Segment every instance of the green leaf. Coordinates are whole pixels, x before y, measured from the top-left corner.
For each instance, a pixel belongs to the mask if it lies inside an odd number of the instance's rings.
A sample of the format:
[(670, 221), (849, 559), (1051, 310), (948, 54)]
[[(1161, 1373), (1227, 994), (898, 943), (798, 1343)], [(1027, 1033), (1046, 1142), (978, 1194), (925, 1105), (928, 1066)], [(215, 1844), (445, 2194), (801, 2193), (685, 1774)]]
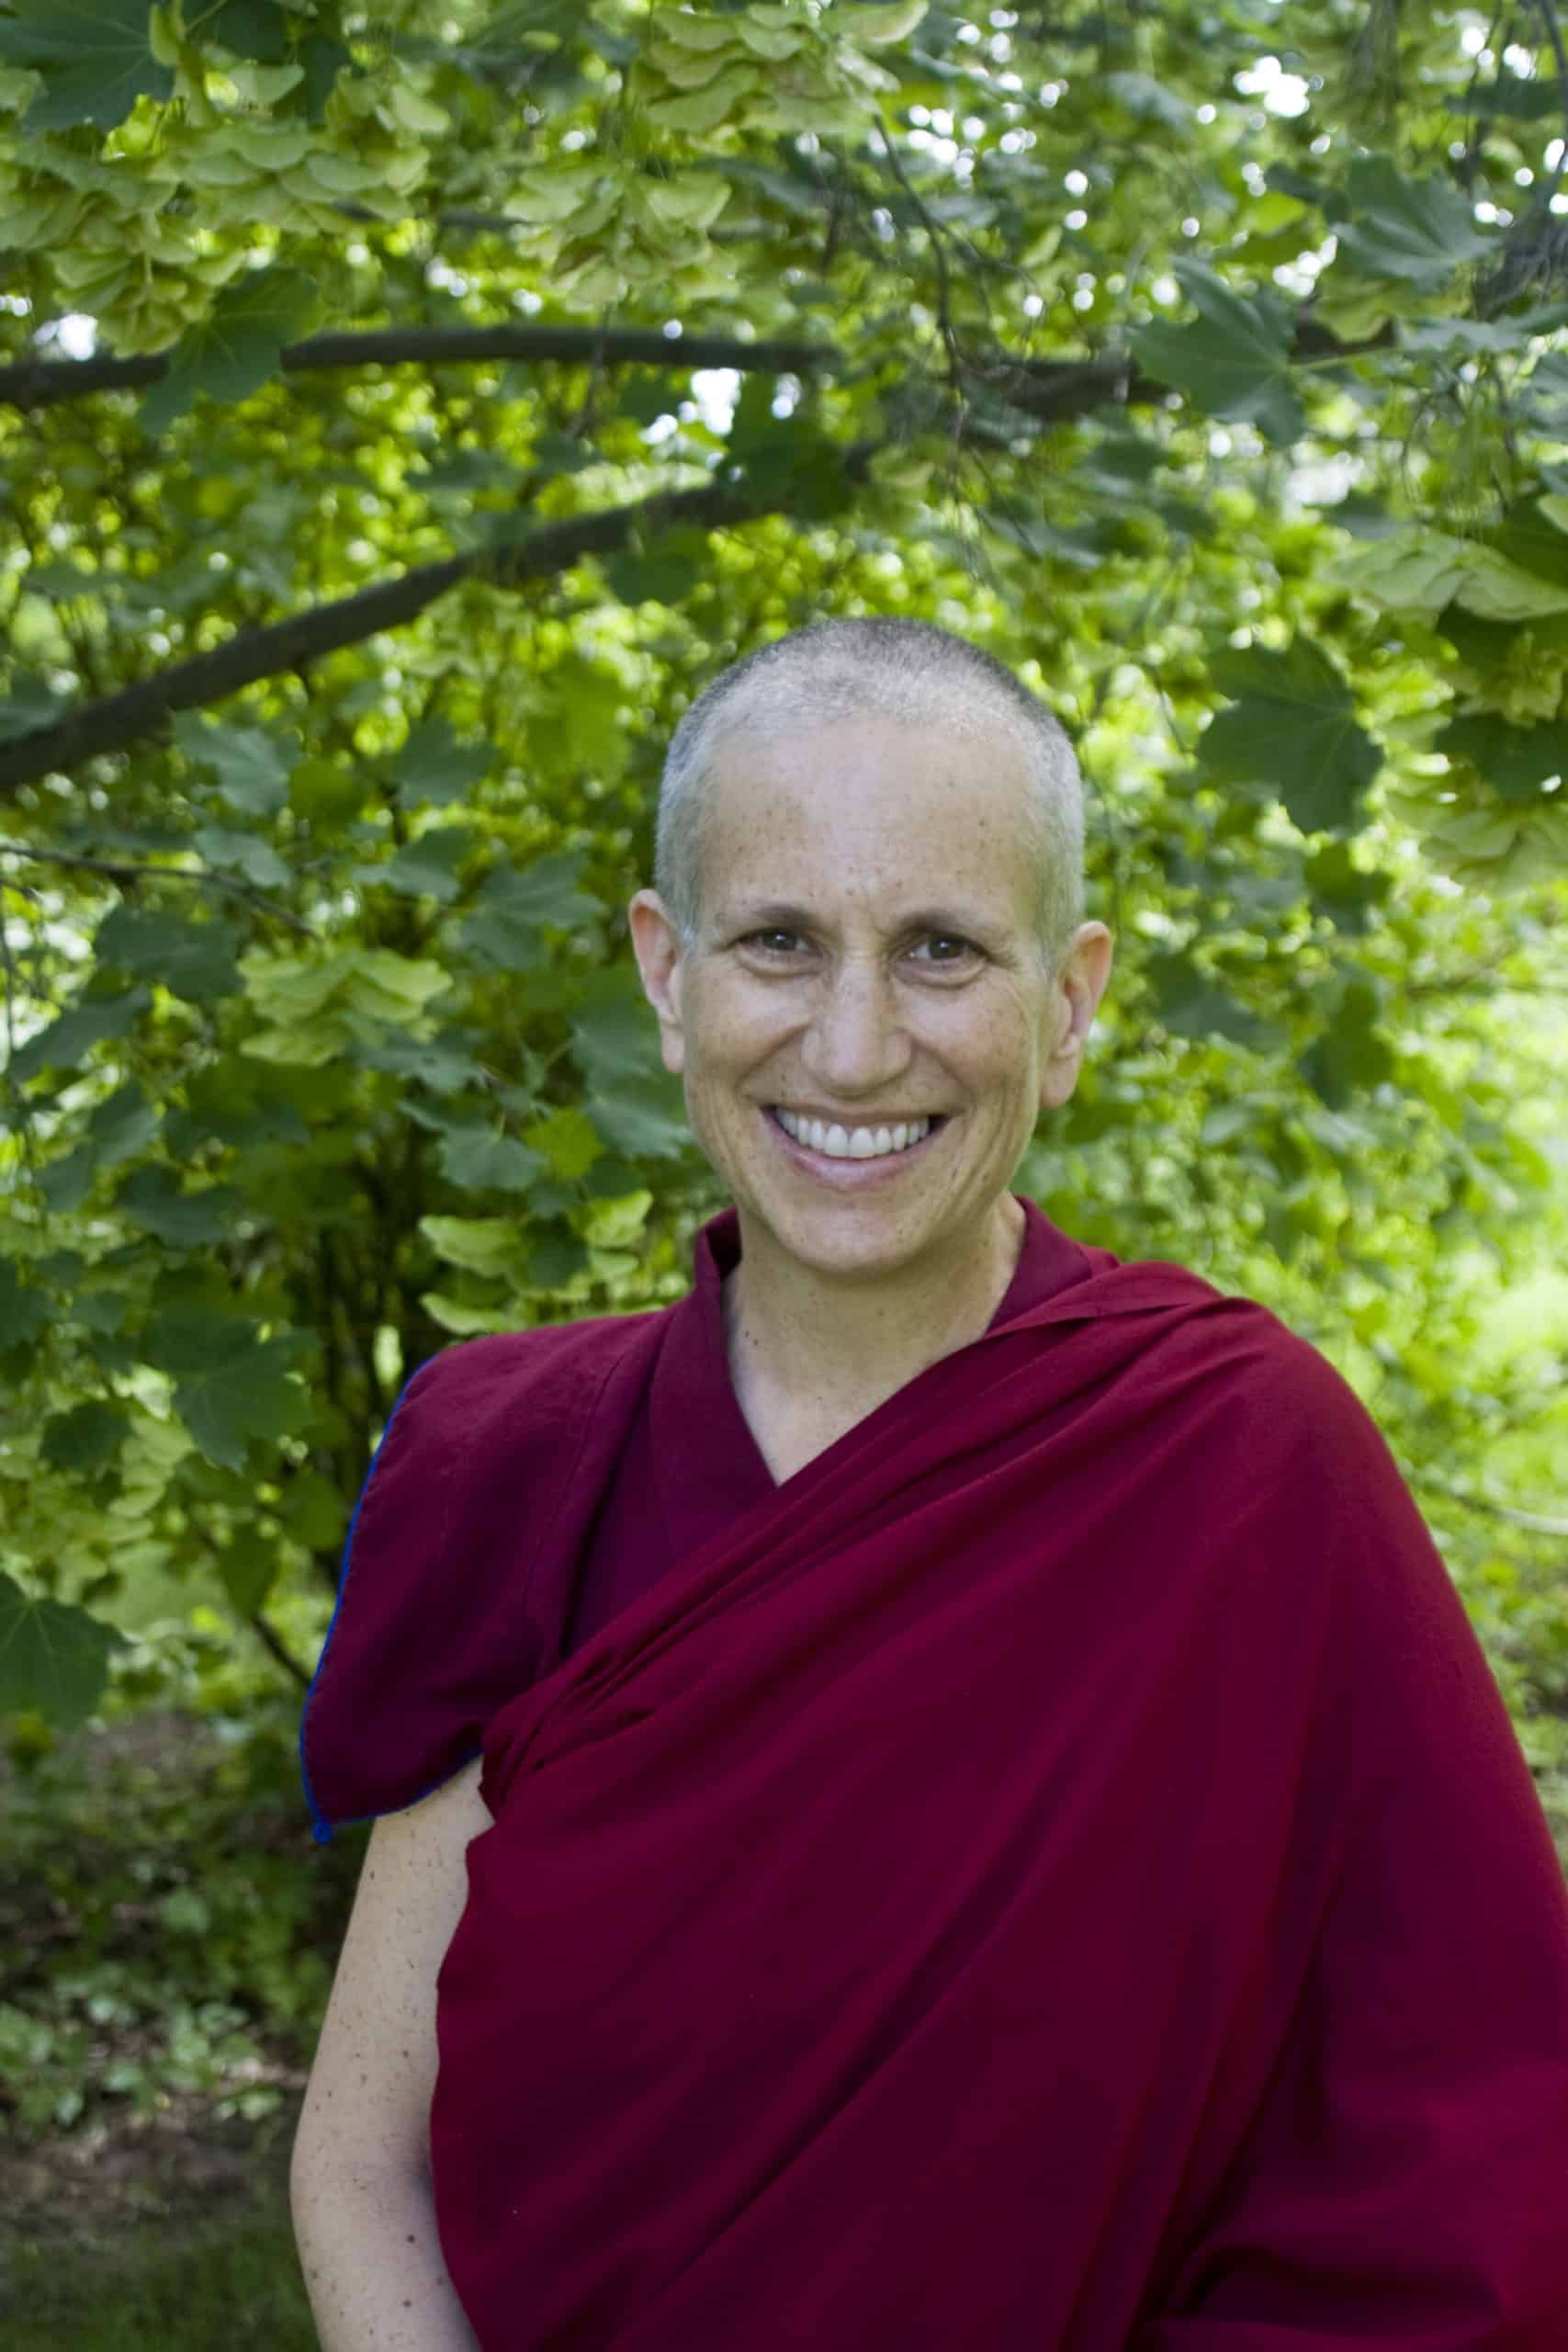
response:
[(176, 1306), (155, 1316), (142, 1343), (146, 1360), (175, 1377), (175, 1408), (201, 1451), (220, 1466), (242, 1472), (251, 1441), (275, 1439), (307, 1425), (313, 1409), (310, 1394), (288, 1376), (299, 1349), (293, 1336), (261, 1338), (254, 1321)]
[(1326, 1028), (1296, 1065), (1310, 1086), (1332, 1111), (1393, 1076), (1396, 1063), (1392, 1050), (1375, 1026), (1382, 1006), (1375, 984), (1365, 978), (1348, 978), (1340, 988)]
[(596, 973), (570, 1016), (574, 1056), (592, 1092), (603, 1100), (624, 1080), (651, 1078), (660, 1069), (657, 1023), (635, 973), (621, 965)]
[(840, 9), (834, 29), (842, 29), (858, 46), (874, 47), (902, 41), (919, 28), (929, 12), (929, 0), (871, 0), (871, 5), (857, 5), (852, 9)]
[(411, 958), (385, 950), (355, 949), (344, 958), (345, 1002), (361, 1012), (398, 1023), (412, 1021), (430, 1001), (446, 991), (451, 986), (449, 975), (434, 960)]
[(177, 713), (171, 727), (177, 747), (192, 763), (216, 770), (221, 796), (243, 813), (259, 818), (274, 815), (288, 804), (290, 775), (302, 756), (302, 743), (294, 731), (277, 732), (263, 727), (243, 727), (207, 721), (197, 711)]
[(354, 1057), (362, 1067), (403, 1079), (419, 1081), (438, 1094), (456, 1093), (484, 1077), (483, 1066), (459, 1048), (442, 1041), (391, 1036), (358, 1046)]
[(247, 1526), (216, 1554), (216, 1567), (224, 1593), (235, 1611), (248, 1622), (262, 1606), (276, 1580), (281, 1563), (278, 1544), (256, 1528)]
[(240, 871), (252, 885), (262, 889), (286, 888), (291, 879), (289, 870), (270, 844), (253, 834), (217, 825), (205, 825), (192, 835), (192, 848), (213, 868)]
[(161, 1165), (144, 1165), (133, 1170), (118, 1190), (116, 1206), (132, 1224), (152, 1234), (169, 1250), (182, 1250), (210, 1246), (224, 1238), (232, 1214), (239, 1204), (239, 1195), (231, 1185), (213, 1185), (198, 1192), (185, 1193), (175, 1171)]
[(1359, 156), (1352, 161), (1346, 177), (1350, 216), (1337, 224), (1337, 265), (1373, 278), (1404, 280), (1429, 293), (1439, 288), (1460, 265), (1494, 252), (1497, 239), (1480, 231), (1466, 197), (1440, 174), (1407, 179), (1387, 156)]
[(437, 1325), (459, 1337), (501, 1333), (516, 1328), (517, 1317), (513, 1310), (478, 1307), (466, 1305), (440, 1292), (428, 1291), (421, 1294), (420, 1304)]
[(139, 420), (144, 432), (156, 435), (187, 411), (197, 393), (231, 405), (243, 401), (277, 374), (280, 350), (308, 334), (322, 312), (318, 283), (302, 269), (275, 266), (244, 273), (220, 290), (209, 315), (188, 326), (168, 355), (166, 374), (143, 397)]
[(1292, 333), (1292, 313), (1281, 300), (1264, 289), (1247, 297), (1235, 292), (1205, 266), (1193, 262), (1178, 262), (1175, 275), (1201, 315), (1187, 326), (1156, 320), (1136, 331), (1130, 339), (1135, 359), (1152, 375), (1186, 394), (1202, 413), (1218, 419), (1253, 420), (1267, 438), (1280, 445), (1292, 445), (1305, 431), (1305, 415), (1289, 374), (1288, 356)]
[(572, 1107), (559, 1110), (525, 1129), (525, 1141), (545, 1155), (555, 1174), (569, 1184), (581, 1178), (602, 1154), (603, 1144), (595, 1127), (582, 1109)]
[(419, 1227), (443, 1260), (479, 1275), (493, 1276), (518, 1270), (522, 1261), (522, 1228), (511, 1218), (467, 1219), (427, 1215), (419, 1219)]
[(704, 577), (705, 566), (694, 555), (656, 547), (640, 553), (626, 552), (606, 560), (604, 568), (606, 583), (617, 600), (631, 608), (649, 601), (677, 608)]
[(203, 1002), (237, 991), (241, 983), (234, 957), (241, 933), (220, 919), (196, 922), (122, 903), (110, 910), (94, 933), (94, 949), (99, 962), (163, 984), (175, 995), (191, 1001)]
[(1214, 1034), (1259, 1052), (1274, 1049), (1283, 1039), (1280, 1029), (1235, 1000), (1195, 967), (1189, 955), (1158, 953), (1147, 957), (1144, 968), (1155, 996), (1162, 1026), (1177, 1034), (1199, 1039)]
[(1283, 653), (1258, 646), (1220, 655), (1211, 662), (1211, 675), (1219, 691), (1235, 698), (1233, 707), (1217, 714), (1201, 739), (1198, 760), (1206, 774), (1217, 780), (1265, 786), (1277, 794), (1301, 831), (1353, 831), (1361, 821), (1360, 798), (1382, 764), (1382, 752), (1356, 718), (1351, 696), (1335, 665), (1314, 643), (1299, 634)]
[(45, 76), (22, 123), (24, 130), (60, 130), (91, 123), (107, 131), (122, 123), (141, 96), (166, 101), (174, 93), (174, 73), (155, 62), (149, 44), (149, 0), (18, 0), (13, 14), (0, 18), (0, 61), (42, 69)]
[(716, 15), (707, 15), (684, 7), (660, 6), (653, 12), (653, 28), (660, 38), (702, 52), (727, 48), (732, 45), (734, 38), (732, 28)]
[(541, 968), (547, 958), (541, 930), (532, 923), (513, 923), (499, 907), (479, 907), (468, 916), (457, 936), (460, 946), (479, 963), (500, 971), (520, 974)]
[(1390, 610), (1435, 615), (1451, 601), (1465, 579), (1465, 566), (1473, 544), (1443, 533), (1404, 526), (1371, 541), (1362, 540), (1332, 560), (1327, 569), (1330, 580)]
[(225, 46), (240, 57), (264, 64), (281, 64), (288, 55), (286, 23), (274, 0), (209, 0), (200, 14), (204, 37)]
[(1392, 888), (1392, 878), (1387, 873), (1364, 869), (1355, 865), (1348, 844), (1335, 839), (1325, 843), (1306, 863), (1305, 877), (1314, 908), (1326, 914), (1339, 931), (1357, 934), (1368, 931), (1374, 909), (1387, 899)]
[(644, 1232), (655, 1195), (647, 1188), (637, 1188), (621, 1196), (603, 1196), (583, 1204), (578, 1213), (578, 1228), (582, 1238), (594, 1248), (619, 1249), (634, 1244)]
[(574, 1234), (545, 1234), (529, 1251), (526, 1263), (526, 1280), (529, 1289), (553, 1291), (562, 1290), (589, 1268), (590, 1261), (587, 1246)]
[(44, 680), (18, 669), (13, 671), (7, 695), (0, 700), (0, 743), (13, 741), (51, 725), (70, 705), (72, 696), (55, 691)]
[(124, 1035), (151, 1003), (150, 992), (142, 987), (109, 995), (84, 996), (43, 1029), (23, 1042), (10, 1057), (7, 1072), (14, 1081), (25, 1080), (49, 1067), (74, 1069), (95, 1044)]
[(701, 135), (716, 130), (742, 99), (764, 87), (755, 68), (748, 63), (729, 67), (702, 89), (648, 100), (643, 110), (648, 120), (665, 129)]
[(102, 1336), (113, 1334), (123, 1327), (131, 1302), (124, 1291), (105, 1289), (79, 1290), (73, 1295), (71, 1305), (72, 1318), (82, 1329)]
[(547, 924), (566, 931), (601, 912), (598, 901), (578, 888), (587, 853), (574, 849), (544, 854), (521, 870), (510, 867), (492, 870), (480, 895), (482, 901), (501, 905), (513, 922)]
[(129, 1429), (129, 1418), (123, 1410), (102, 1400), (89, 1400), (51, 1419), (45, 1425), (40, 1443), (40, 1456), (51, 1466), (81, 1475), (96, 1469), (118, 1452)]
[(156, 1134), (162, 1115), (158, 1106), (146, 1099), (140, 1086), (132, 1080), (95, 1108), (89, 1119), (87, 1132), (98, 1168), (110, 1168), (140, 1153)]
[(1443, 102), (1449, 110), (1459, 115), (1495, 116), (1514, 120), (1534, 121), (1564, 116), (1564, 85), (1553, 76), (1541, 76), (1528, 80), (1509, 73), (1501, 73), (1491, 82), (1448, 94)]
[(50, 1318), (51, 1304), (45, 1293), (22, 1282), (10, 1261), (0, 1258), (0, 1354), (34, 1342)]
[(400, 804), (407, 808), (423, 803), (445, 805), (463, 797), (490, 773), (501, 755), (497, 746), (483, 738), (476, 743), (461, 743), (447, 720), (438, 717), (416, 722), (389, 767)]
[(381, 864), (355, 866), (351, 878), (363, 886), (388, 888), (408, 897), (431, 897), (446, 904), (457, 895), (457, 869), (474, 845), (474, 836), (466, 827), (434, 829), (401, 845), (391, 858)]
[(468, 1190), (498, 1189), (518, 1193), (525, 1192), (547, 1172), (549, 1164), (544, 1156), (511, 1137), (475, 1129), (449, 1131), (444, 1137), (439, 1150), (443, 1170), (453, 1182)]
[(160, 1899), (155, 1907), (160, 1925), (170, 1933), (204, 1937), (209, 1931), (211, 1922), (210, 1908), (194, 1888), (183, 1886), (173, 1889)]
[(1529, 728), (1517, 727), (1494, 713), (1477, 713), (1455, 718), (1434, 740), (1432, 750), (1473, 767), (1494, 791), (1507, 802), (1527, 802), (1538, 797), (1549, 778), (1568, 776), (1568, 724), (1559, 721)]
[(115, 1628), (84, 1611), (49, 1599), (32, 1600), (11, 1577), (0, 1572), (0, 1715), (27, 1710), (39, 1712), (60, 1731), (76, 1730), (91, 1716), (107, 1683), (109, 1652), (124, 1645), (125, 1637)]
[(586, 853), (575, 849), (541, 857), (521, 873), (508, 865), (492, 868), (479, 891), (473, 910), (459, 934), (462, 946), (480, 961), (502, 971), (522, 972), (537, 968), (544, 961), (543, 926), (569, 930), (597, 917), (602, 911), (597, 901), (576, 888)]
[(677, 1158), (694, 1148), (681, 1082), (671, 1076), (652, 1075), (622, 1079), (609, 1095), (592, 1100), (584, 1106), (597, 1135), (612, 1148), (632, 1159)]
[(59, 1216), (70, 1216), (82, 1206), (91, 1191), (97, 1168), (97, 1158), (91, 1146), (85, 1143), (62, 1158), (46, 1164), (38, 1173), (37, 1187), (50, 1213)]
[(1454, 598), (1468, 611), (1495, 621), (1520, 621), (1568, 611), (1568, 585), (1550, 582), (1535, 572), (1522, 568), (1494, 548), (1471, 546)]
[(574, 473), (602, 460), (600, 451), (592, 444), (566, 433), (547, 429), (539, 432), (535, 438), (533, 452), (536, 464), (551, 473)]
[(313, 949), (301, 954), (252, 952), (239, 960), (246, 991), (260, 1015), (278, 1023), (309, 1018), (324, 1012), (345, 985), (357, 959), (354, 946), (347, 945), (324, 953)]

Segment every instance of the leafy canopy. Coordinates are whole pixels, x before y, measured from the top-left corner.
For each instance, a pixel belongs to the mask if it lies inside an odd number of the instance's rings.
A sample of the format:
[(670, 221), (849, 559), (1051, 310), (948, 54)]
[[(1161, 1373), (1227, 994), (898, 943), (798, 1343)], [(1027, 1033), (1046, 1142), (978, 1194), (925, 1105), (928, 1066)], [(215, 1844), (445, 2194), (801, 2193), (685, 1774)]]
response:
[[(1267, 1297), (1358, 1368), (1411, 1464), (1450, 1479), (1512, 1392), (1462, 1390), (1463, 1250), (1518, 1268), (1554, 1199), (1540, 1102), (1562, 1080), (1529, 1012), (1559, 978), (1568, 835), (1568, 368), (1557, 87), (1544, 15), (1477, 55), (1469, 15), (1188, 0), (1129, 15), (817, 0), (692, 7), (626, 0), (17, 0), (0, 15), (0, 881), (6, 936), (0, 1254), (0, 1702), (79, 1721), (103, 1686), (116, 1620), (169, 1584), (215, 1596), (286, 1657), (277, 1613), (327, 1601), (351, 1502), (403, 1378), (450, 1337), (657, 1303), (683, 1288), (692, 1225), (716, 1204), (626, 957), (625, 898), (648, 874), (662, 751), (691, 695), (739, 652), (831, 612), (916, 612), (986, 642), (1064, 716), (1089, 775), (1091, 901), (1118, 932), (1118, 973), (1085, 1081), (1020, 1172), (1058, 1219), (1127, 1255), (1171, 1255)], [(1490, 1627), (1499, 1656), (1535, 1604), (1520, 1584)]]

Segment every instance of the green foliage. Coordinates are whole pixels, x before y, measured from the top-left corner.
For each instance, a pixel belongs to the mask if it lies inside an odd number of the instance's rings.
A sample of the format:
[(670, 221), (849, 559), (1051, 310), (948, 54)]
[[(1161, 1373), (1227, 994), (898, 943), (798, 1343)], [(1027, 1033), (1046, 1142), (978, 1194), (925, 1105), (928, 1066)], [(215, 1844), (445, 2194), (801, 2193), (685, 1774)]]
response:
[[(663, 749), (692, 696), (735, 655), (835, 612), (928, 615), (990, 647), (1063, 715), (1088, 775), (1090, 906), (1116, 929), (1119, 965), (1077, 1096), (1036, 1140), (1020, 1179), (1073, 1231), (1261, 1295), (1352, 1362), (1410, 1466), (1439, 1465), (1465, 1492), (1444, 1539), (1535, 1738), (1557, 1720), (1562, 1606), (1527, 1574), (1540, 1531), (1481, 1542), (1491, 1443), (1538, 1442), (1551, 1407), (1522, 1383), (1505, 1429), (1461, 1385), (1475, 1297), (1562, 1255), (1562, 922), (1568, 887), (1568, 352), (1549, 54), (1470, 57), (1459, 16), (1402, 22), (1395, 74), (1353, 9), (999, 12), (795, 0), (719, 8), (442, 0), (43, 7), (0, 17), (0, 883), (6, 1056), (0, 1081), (0, 1702), (81, 1720), (150, 1606), (209, 1610), (259, 1657), (318, 1639), (353, 1501), (401, 1381), (451, 1337), (655, 1304), (684, 1287), (692, 1227), (717, 1203), (630, 967), (625, 904), (649, 868)], [(1515, 1463), (1540, 1516), (1562, 1511), (1544, 1452)]]
[[(6, 1798), (7, 1837), (0, 1894), (8, 1960), (0, 2021), (0, 2106), (7, 2132), (26, 2141), (62, 2129), (83, 2132), (114, 2116), (155, 2114), (175, 2095), (195, 2096), (209, 2118), (257, 2120), (279, 2111), (286, 2084), (318, 2032), (348, 1886), (341, 1869), (318, 1876), (299, 1832), (292, 1709), (254, 1676), (245, 1729), (219, 1721), (220, 1738), (192, 1713), (142, 1719), (163, 1728), (163, 1756), (135, 1764), (130, 1744), (96, 1766), (93, 1742), (35, 1753), (17, 1742)], [(199, 1644), (222, 1645), (220, 1628), (162, 1642), (169, 1671), (155, 1678), (187, 1702), (201, 1690)], [(134, 1677), (109, 1709), (109, 1746)]]

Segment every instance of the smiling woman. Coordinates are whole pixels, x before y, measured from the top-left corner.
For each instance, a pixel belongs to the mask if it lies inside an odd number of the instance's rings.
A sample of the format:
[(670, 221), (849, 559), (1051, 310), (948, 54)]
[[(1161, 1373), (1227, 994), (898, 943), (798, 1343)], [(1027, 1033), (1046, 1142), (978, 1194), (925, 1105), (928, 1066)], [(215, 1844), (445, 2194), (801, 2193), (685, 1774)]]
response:
[(326, 2352), (370, 2342), (333, 2320), (396, 2276), (427, 2339), (498, 2352), (1560, 2352), (1568, 2339), (1568, 1893), (1518, 1741), (1456, 1592), (1376, 1428), (1337, 1372), (1264, 1309), (1167, 1262), (1132, 1264), (1071, 1238), (1009, 1187), (1039, 1114), (1068, 1100), (1111, 965), (1110, 933), (1081, 912), (1076, 769), (1055, 721), (986, 655), (927, 624), (855, 620), (784, 638), (721, 675), (681, 721), (666, 774), (658, 879), (627, 910), (639, 969), (696, 1136), (732, 1199), (696, 1236), (692, 1292), (671, 1307), (467, 1341), (422, 1367), (400, 1397), (362, 1495), (334, 1623), (306, 1706), (301, 1751), (319, 1823), (409, 1809), (376, 1831), (302, 2120), (295, 2200)]
[[(796, 684), (781, 718), (766, 656), (759, 657), (761, 711), (728, 676), (698, 792), (696, 820), (662, 826), (668, 892), (639, 891), (628, 917), (645, 986), (660, 1019), (665, 1067), (682, 1075), (693, 1130), (737, 1204), (744, 1247), (727, 1302), (741, 1407), (761, 1444), (788, 1451), (811, 1429), (846, 1428), (936, 1357), (976, 1337), (987, 1325), (1017, 1265), (1022, 1219), (1006, 1187), (1043, 1111), (1066, 1101), (1111, 967), (1111, 934), (1097, 922), (1054, 933), (1079, 894), (1039, 869), (1047, 808), (1072, 836), (1076, 771), (1041, 707), (1032, 734), (985, 673), (986, 701), (953, 730), (937, 724), (944, 675), (920, 642), (886, 623), (900, 661), (883, 680), (879, 707), (855, 708), (829, 672), (839, 715), (822, 723)], [(877, 1130), (923, 1118), (938, 1123), (913, 1150), (878, 1152)]]

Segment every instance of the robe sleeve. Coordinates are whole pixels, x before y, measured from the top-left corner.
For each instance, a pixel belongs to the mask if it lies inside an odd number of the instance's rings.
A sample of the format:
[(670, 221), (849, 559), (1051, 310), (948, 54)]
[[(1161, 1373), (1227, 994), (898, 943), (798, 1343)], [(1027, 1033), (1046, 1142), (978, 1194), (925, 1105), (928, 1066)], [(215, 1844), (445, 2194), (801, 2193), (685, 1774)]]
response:
[(1374, 1422), (1322, 1359), (1303, 1403), (1304, 1458), (1319, 1497), (1298, 1476), (1293, 1507), (1315, 1510), (1335, 1553), (1337, 1645), (1351, 1712), (1327, 1711), (1324, 1737), (1353, 1736), (1343, 1843), (1311, 1958), (1263, 2096), (1152, 2313), (1132, 2334), (1133, 2352), (1568, 2352), (1568, 1887), (1518, 1739), (1457, 1590)]
[(516, 1487), (494, 1433), (498, 1409), (515, 1390), (520, 1336), (502, 1336), (457, 1344), (426, 1362), (406, 1383), (385, 1426), (350, 1523), (335, 1608), (302, 1712), (299, 1738), (301, 1775), (318, 1843), (330, 1839), (333, 1827), (403, 1809), (434, 1792), (479, 1752), (489, 1716), (530, 1679), (535, 1662), (517, 1600), (525, 1512), (494, 1507), (493, 1489), (515, 1504)]

